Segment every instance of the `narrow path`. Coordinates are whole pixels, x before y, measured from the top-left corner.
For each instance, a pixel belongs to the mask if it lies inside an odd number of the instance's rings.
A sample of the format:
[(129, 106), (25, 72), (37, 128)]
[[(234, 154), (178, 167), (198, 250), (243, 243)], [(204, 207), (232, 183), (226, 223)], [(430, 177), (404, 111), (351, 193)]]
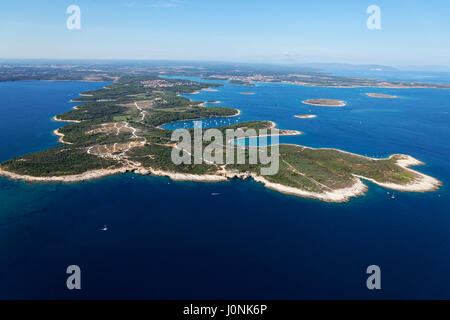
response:
[(132, 138), (136, 139), (137, 138), (143, 138), (141, 137), (137, 135), (136, 136), (137, 129), (130, 126), (128, 122), (125, 122), (125, 124), (124, 128), (131, 129), (132, 131)]
[(146, 115), (146, 111), (145, 111), (140, 107), (138, 105), (136, 101), (135, 104), (135, 105), (138, 110), (139, 111), (141, 115), (141, 119), (137, 121), (140, 122), (144, 122), (145, 117)]
[[(108, 158), (112, 158), (116, 160), (125, 162), (128, 166), (129, 165), (136, 167), (142, 166), (141, 164), (128, 159), (126, 154), (130, 149), (134, 147), (132, 142), (129, 142), (128, 147), (122, 150), (121, 154), (112, 155), (118, 151), (118, 143), (114, 143), (112, 148), (112, 152), (108, 152), (101, 154), (92, 153), (92, 149), (97, 146), (90, 146), (87, 150), (87, 154), (93, 154), (97, 156)], [(139, 142), (143, 145), (147, 144), (147, 139), (144, 137), (137, 134), (138, 129), (132, 127), (128, 121), (118, 122), (114, 124), (114, 127), (117, 131), (115, 136), (119, 135), (122, 128), (130, 129), (132, 134), (132, 139), (142, 139), (144, 140)], [(141, 117), (137, 122), (143, 123), (146, 115), (146, 111), (144, 110), (135, 102), (136, 107), (140, 113)], [(120, 126), (121, 123), (124, 126)]]

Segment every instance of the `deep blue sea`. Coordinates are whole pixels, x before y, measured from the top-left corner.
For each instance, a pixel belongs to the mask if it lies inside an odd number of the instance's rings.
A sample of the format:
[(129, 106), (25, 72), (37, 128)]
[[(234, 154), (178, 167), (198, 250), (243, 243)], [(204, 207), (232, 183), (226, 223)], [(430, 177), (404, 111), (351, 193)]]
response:
[[(425, 89), (321, 88), (259, 83), (254, 88), (227, 84), (218, 91), (185, 96), (196, 101), (221, 100), (212, 106), (239, 107), (243, 115), (233, 118), (203, 120), (204, 126), (251, 120), (273, 120), (283, 129), (296, 129), (305, 133), (300, 136), (282, 137), (281, 142), (296, 143), (312, 147), (333, 147), (369, 156), (384, 157), (394, 153), (410, 154), (427, 164), (416, 169), (440, 179), (444, 185), (439, 191), (426, 193), (396, 193), (396, 199), (390, 199), (387, 190), (370, 183), (367, 194), (345, 203), (333, 204), (281, 194), (252, 181), (234, 181), (219, 183), (173, 182), (168, 178), (125, 174), (77, 184), (51, 184), (18, 182), (0, 178), (0, 299), (42, 299), (51, 298), (74, 299), (138, 298), (143, 299), (383, 299), (450, 298), (450, 114), (450, 90)], [(0, 87), (0, 161), (58, 145), (52, 130), (63, 125), (50, 119), (53, 115), (69, 110), (76, 104), (68, 102), (83, 91), (101, 88), (107, 83), (65, 82), (4, 82)], [(69, 291), (66, 287), (66, 267), (74, 264), (80, 266), (82, 273), (82, 290)], [(334, 98), (348, 101), (348, 106), (341, 108), (315, 107), (301, 104), (302, 100), (311, 98)], [(374, 264), (381, 267), (381, 290), (368, 291), (366, 268)], [(376, 99), (365, 96), (366, 91), (398, 95), (399, 99)], [(315, 119), (294, 119), (295, 114), (317, 114)], [(172, 128), (192, 125), (176, 123), (166, 126)], [(110, 228), (106, 233), (100, 230), (105, 223)], [(255, 95), (242, 95), (249, 90)]]

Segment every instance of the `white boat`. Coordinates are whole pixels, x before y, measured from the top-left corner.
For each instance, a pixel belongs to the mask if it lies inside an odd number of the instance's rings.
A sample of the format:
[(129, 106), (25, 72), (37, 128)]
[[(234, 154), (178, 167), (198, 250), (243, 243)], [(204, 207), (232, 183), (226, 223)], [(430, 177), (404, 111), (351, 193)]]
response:
[(104, 227), (100, 230), (103, 231), (107, 231), (108, 229), (106, 225), (104, 225)]

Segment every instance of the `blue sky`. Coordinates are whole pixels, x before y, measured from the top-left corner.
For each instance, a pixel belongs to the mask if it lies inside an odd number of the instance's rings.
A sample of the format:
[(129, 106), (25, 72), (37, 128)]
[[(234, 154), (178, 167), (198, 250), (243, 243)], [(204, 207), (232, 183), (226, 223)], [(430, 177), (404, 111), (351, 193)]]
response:
[[(271, 0), (108, 0), (46, 0), (34, 1), (17, 0), (9, 2), (3, 1), (0, 5), (0, 58), (75, 58), (98, 59), (148, 59), (283, 62), (288, 63), (326, 62), (367, 63), (395, 65), (450, 65), (450, 1), (444, 0), (417, 1), (413, 0), (373, 0), (369, 1), (361, 0)], [(66, 8), (74, 3), (81, 8), (81, 30), (67, 30), (66, 25), (67, 15)], [(367, 15), (366, 8), (373, 3), (381, 8), (381, 30), (369, 30), (366, 26)]]

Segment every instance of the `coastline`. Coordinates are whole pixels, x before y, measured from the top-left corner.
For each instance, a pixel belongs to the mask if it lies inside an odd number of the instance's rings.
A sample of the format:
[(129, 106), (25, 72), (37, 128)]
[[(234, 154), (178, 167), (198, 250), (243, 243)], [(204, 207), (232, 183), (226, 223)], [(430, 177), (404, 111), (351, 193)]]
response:
[(214, 92), (218, 92), (220, 90), (214, 89), (211, 88), (213, 87), (209, 87), (207, 88), (201, 89), (200, 91)]
[[(102, 169), (87, 171), (83, 173), (73, 175), (61, 176), (39, 177), (27, 175), (22, 175), (4, 170), (0, 168), (0, 176), (8, 178), (12, 180), (21, 180), (29, 182), (55, 182), (72, 183), (98, 179), (107, 176), (129, 172), (143, 175), (166, 176), (175, 181), (214, 182), (224, 182), (234, 178), (245, 179), (251, 178), (255, 181), (262, 184), (266, 187), (275, 191), (282, 193), (305, 198), (311, 198), (327, 202), (345, 202), (352, 198), (363, 194), (369, 189), (361, 180), (370, 181), (384, 188), (401, 191), (418, 192), (434, 191), (442, 185), (442, 182), (432, 177), (411, 169), (408, 167), (425, 164), (424, 163), (408, 155), (393, 154), (389, 158), (396, 156), (401, 158), (397, 160), (396, 164), (414, 174), (418, 175), (418, 179), (411, 183), (403, 185), (399, 184), (378, 182), (373, 179), (354, 174), (354, 181), (352, 186), (319, 193), (305, 190), (268, 181), (264, 176), (260, 176), (253, 172), (240, 172), (222, 169), (214, 174), (187, 174), (142, 167), (123, 167), (115, 169)], [(375, 160), (382, 160), (380, 159), (370, 158), (362, 156), (362, 157)], [(299, 145), (294, 145), (298, 147), (304, 147)], [(349, 152), (339, 150), (339, 151), (349, 153)]]
[[(60, 122), (75, 123), (79, 123), (82, 121), (76, 120), (65, 120), (57, 118), (57, 116), (52, 117), (52, 120), (55, 121)], [(76, 107), (74, 107), (72, 108), (76, 110)]]
[[(241, 137), (232, 139), (227, 141), (227, 143), (231, 143), (232, 141), (236, 141), (246, 139), (258, 138), (262, 137), (273, 136), (284, 136), (301, 135), (304, 133), (302, 132), (297, 130), (277, 129), (278, 133), (274, 134), (268, 134), (252, 136)], [(265, 120), (270, 123), (270, 127), (266, 128), (271, 130), (276, 128), (277, 124), (273, 121), (271, 121)], [(294, 145), (300, 147), (302, 147), (298, 145)]]
[(334, 104), (324, 104), (311, 102), (309, 102), (317, 99), (309, 99), (307, 100), (303, 100), (302, 103), (305, 104), (314, 106), (329, 107), (343, 107), (347, 105), (345, 101), (341, 100), (327, 99), (325, 100), (334, 100), (332, 103)]
[[(308, 87), (313, 87), (336, 88), (370, 88), (393, 89), (445, 89), (449, 91), (450, 87), (428, 86), (429, 87), (421, 86), (411, 86), (393, 85), (389, 85), (385, 84), (381, 85), (323, 85), (315, 83), (299, 83), (284, 81), (273, 82), (275, 83), (279, 83), (286, 84), (303, 86)], [(266, 82), (261, 82), (264, 83), (268, 83)]]
[[(197, 120), (200, 121), (204, 119), (208, 119), (213, 118), (215, 117), (209, 117), (211, 118), (206, 118), (196, 119), (198, 118), (192, 119), (186, 119), (174, 121), (169, 122), (161, 124), (155, 127), (162, 130), (168, 130), (161, 127), (163, 127), (163, 126), (174, 123), (180, 122)], [(233, 109), (237, 110), (237, 113), (233, 115), (225, 116), (218, 116), (218, 118), (236, 117), (237, 116), (241, 115), (241, 111), (242, 110), (233, 108)]]
[(394, 99), (398, 98), (398, 96), (385, 94), (375, 93), (365, 93), (366, 96), (374, 98), (389, 99)]
[[(59, 130), (60, 128), (53, 130), (52, 133), (53, 134), (58, 137), (58, 142), (69, 145), (73, 143), (64, 141), (64, 134), (60, 133)], [(71, 123), (79, 123), (82, 121), (74, 120), (64, 120), (57, 118), (56, 114), (52, 119), (53, 121)], [(72, 108), (76, 110), (76, 106)]]
[(306, 198), (311, 198), (328, 202), (343, 202), (347, 201), (352, 197), (363, 194), (369, 188), (358, 179), (355, 179), (354, 185), (350, 187), (321, 193), (310, 192), (300, 189), (270, 182), (263, 177), (251, 172), (242, 173), (238, 172), (225, 170), (214, 174), (209, 174), (199, 175), (178, 173), (150, 168), (132, 167), (123, 167), (115, 169), (102, 169), (89, 171), (79, 174), (63, 176), (37, 177), (26, 175), (21, 175), (0, 169), (0, 176), (13, 180), (18, 180), (30, 182), (51, 182), (74, 183), (98, 179), (108, 176), (130, 172), (141, 175), (164, 176), (168, 177), (174, 181), (213, 182), (225, 182), (231, 179), (236, 178), (245, 180), (251, 178), (255, 181), (262, 184), (269, 189), (283, 193)]
[[(416, 177), (413, 182), (406, 184), (401, 184), (386, 182), (378, 182), (371, 178), (353, 174), (354, 179), (352, 185), (344, 188), (336, 189), (330, 191), (316, 192), (311, 192), (298, 188), (271, 182), (264, 177), (252, 172), (241, 172), (223, 169), (211, 174), (196, 174), (180, 173), (145, 167), (133, 163), (119, 168), (90, 170), (83, 173), (63, 176), (53, 176), (43, 177), (17, 174), (0, 168), (0, 176), (15, 180), (22, 180), (30, 182), (55, 182), (72, 183), (98, 179), (107, 176), (129, 172), (143, 175), (166, 176), (175, 181), (216, 182), (228, 181), (233, 178), (246, 179), (251, 178), (255, 181), (262, 184), (267, 188), (283, 193), (301, 197), (310, 198), (328, 202), (344, 202), (353, 197), (364, 194), (368, 189), (367, 185), (361, 180), (370, 181), (384, 188), (402, 191), (419, 192), (432, 191), (438, 189), (442, 182), (432, 177), (411, 169), (409, 167), (425, 164), (411, 156), (405, 155), (393, 154), (386, 159), (397, 157), (396, 164), (411, 173)], [(372, 158), (337, 149), (329, 148), (311, 148), (299, 145), (291, 144), (299, 148), (318, 149), (326, 149), (333, 150), (376, 161), (381, 159)], [(53, 131), (53, 134), (59, 137), (58, 142), (65, 144), (73, 144), (64, 140), (64, 134), (60, 133), (58, 128)], [(305, 99), (302, 103), (318, 106), (325, 106), (329, 107), (342, 106), (346, 105), (345, 101), (336, 100), (339, 105), (324, 105), (309, 103)], [(279, 130), (279, 135), (298, 135), (303, 133), (296, 130)], [(82, 122), (77, 120), (64, 120), (60, 119), (56, 115), (52, 118), (54, 121), (76, 123)], [(185, 119), (166, 123), (157, 126), (160, 130), (164, 126), (171, 123), (202, 119)], [(234, 109), (238, 112), (236, 114), (222, 117), (235, 117), (241, 115), (241, 109)], [(278, 125), (274, 122), (269, 120), (270, 124), (269, 129), (273, 129)], [(315, 115), (302, 115), (297, 117), (315, 117)]]
[(346, 188), (336, 189), (332, 191), (326, 191), (321, 193), (313, 192), (306, 191), (301, 189), (270, 182), (264, 178), (260, 176), (255, 176), (254, 181), (262, 183), (266, 187), (273, 190), (277, 191), (281, 193), (306, 198), (310, 198), (327, 202), (334, 202), (338, 203), (343, 202), (347, 202), (350, 198), (355, 197), (359, 195), (363, 195), (368, 189), (368, 188), (360, 179), (356, 178), (353, 185)]
[(65, 144), (69, 144), (68, 145), (73, 144), (70, 142), (66, 142), (63, 140), (64, 136), (65, 135), (59, 132), (59, 128), (52, 131), (54, 132), (52, 132), (54, 135), (59, 137), (58, 140), (58, 142)]
[(437, 179), (414, 170), (410, 169), (411, 165), (412, 166), (424, 165), (424, 163), (416, 159), (411, 156), (405, 155), (392, 155), (388, 158), (392, 158), (394, 156), (401, 156), (402, 158), (397, 160), (396, 164), (411, 173), (418, 175), (419, 179), (412, 183), (401, 185), (393, 183), (385, 183), (377, 182), (376, 180), (362, 176), (353, 175), (361, 179), (367, 180), (380, 186), (389, 189), (401, 191), (412, 192), (424, 192), (437, 190), (443, 183)]
[(204, 108), (206, 104), (218, 104), (222, 103), (221, 101), (217, 100), (213, 101), (208, 101), (202, 102), (198, 105)]

